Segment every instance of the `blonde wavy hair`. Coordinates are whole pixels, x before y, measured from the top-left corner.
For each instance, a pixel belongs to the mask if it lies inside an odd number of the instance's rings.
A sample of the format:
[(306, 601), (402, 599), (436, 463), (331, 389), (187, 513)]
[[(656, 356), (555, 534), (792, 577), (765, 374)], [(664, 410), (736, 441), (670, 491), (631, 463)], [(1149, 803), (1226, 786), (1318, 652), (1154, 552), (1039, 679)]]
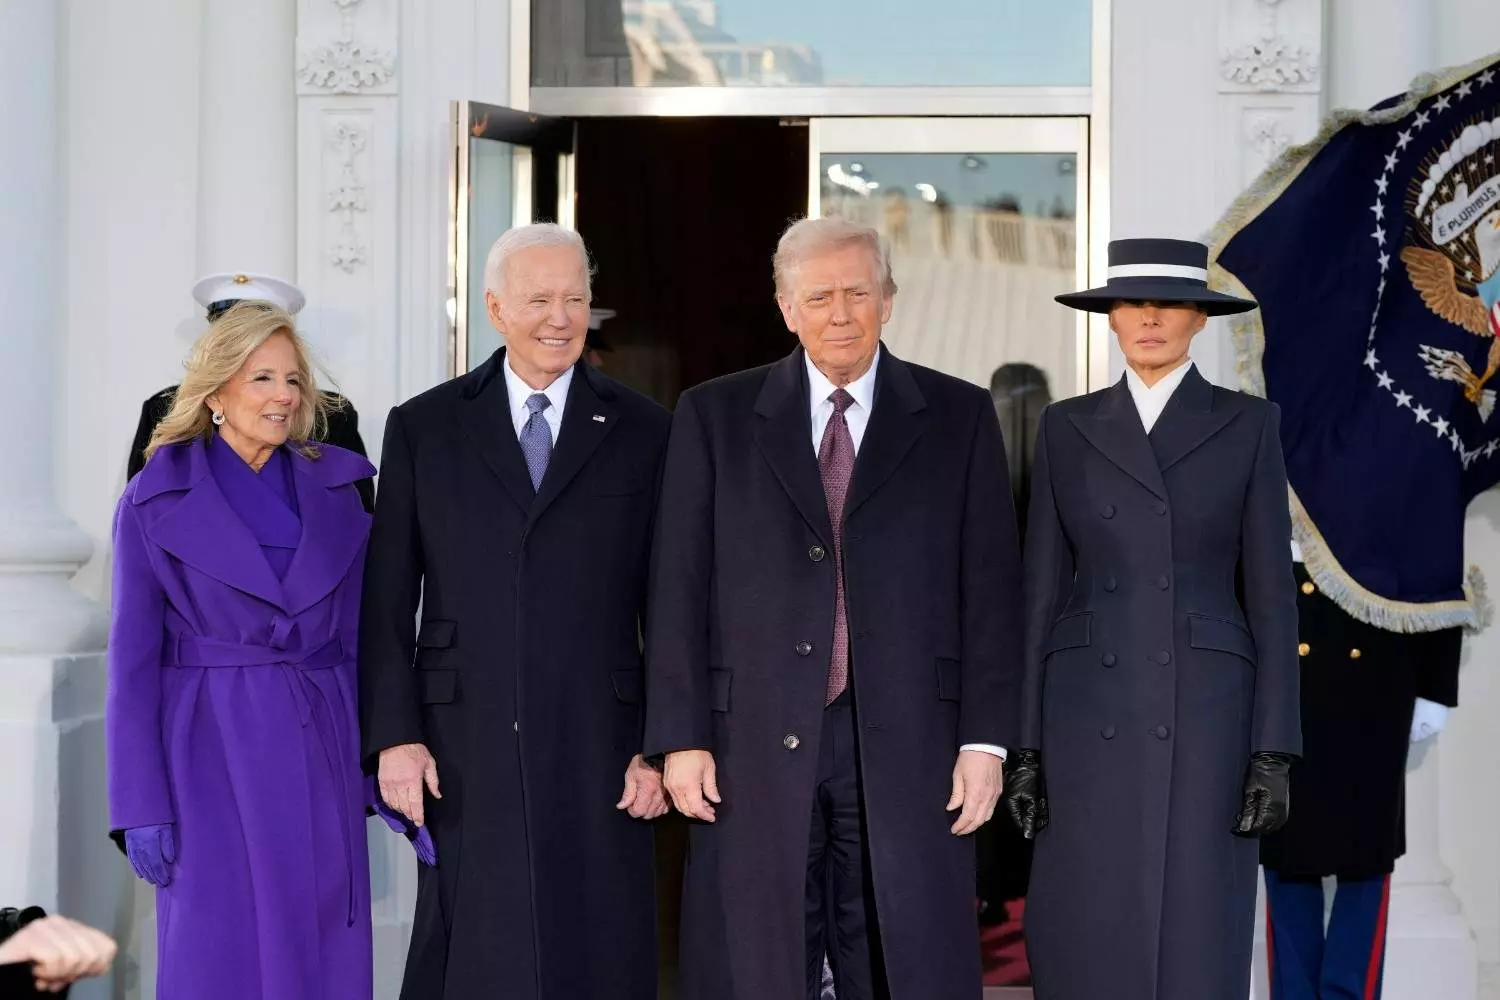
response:
[(174, 396), (169, 411), (155, 429), (143, 454), (148, 461), (160, 448), (197, 439), (208, 439), (213, 431), (212, 414), (207, 402), (240, 371), (252, 353), (277, 333), (286, 335), (293, 346), (301, 379), (300, 400), (289, 421), (288, 444), (306, 457), (315, 458), (320, 454), (314, 440), (324, 436), (332, 403), (318, 388), (306, 342), (297, 334), (292, 316), (269, 302), (248, 300), (236, 304), (222, 314), (198, 340), (185, 364), (185, 375)]

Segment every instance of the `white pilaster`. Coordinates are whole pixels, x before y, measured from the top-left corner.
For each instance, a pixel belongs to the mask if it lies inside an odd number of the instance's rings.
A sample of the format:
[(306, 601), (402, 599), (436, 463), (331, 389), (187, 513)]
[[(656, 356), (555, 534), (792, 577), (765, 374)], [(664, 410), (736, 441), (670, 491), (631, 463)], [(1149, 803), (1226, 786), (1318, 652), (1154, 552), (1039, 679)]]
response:
[(245, 271), (260, 272), (290, 279), (296, 274), (296, 104), (293, 74), (295, 58), (296, 0), (201, 0), (201, 66), (199, 96), (199, 162), (197, 263), (201, 274)]
[[(1219, 4), (1215, 119), (1218, 123), (1214, 161), (1216, 213), (1222, 213), (1286, 148), (1312, 139), (1320, 123), (1324, 81), (1323, 0), (1222, 0)], [(1217, 321), (1214, 328), (1223, 341), (1222, 384), (1240, 386), (1226, 322)]]
[[(103, 839), (101, 715), (105, 620), (101, 609), (70, 586), (70, 579), (92, 554), (93, 542), (59, 507), (55, 487), (56, 434), (62, 252), (59, 243), (59, 12), (52, 0), (12, 0), (0, 7), (0, 136), (0, 229), (12, 250), (0, 260), (0, 307), (8, 317), (0, 345), (0, 369), (11, 373), (6, 402), (14, 418), (12, 432), (0, 435), (0, 668), (0, 796), (12, 821), (0, 824), (0, 905), (36, 904), (108, 927), (112, 918), (108, 843)], [(103, 997), (107, 982), (76, 991), (80, 997)]]
[(296, 80), (297, 103), (297, 280), (309, 299), (301, 324), (333, 386), (349, 397), (361, 416), (361, 432), (372, 458), (378, 460), (383, 415), (397, 399), (399, 289), (398, 282), (399, 158), (397, 68), (398, 0), (298, 0)]

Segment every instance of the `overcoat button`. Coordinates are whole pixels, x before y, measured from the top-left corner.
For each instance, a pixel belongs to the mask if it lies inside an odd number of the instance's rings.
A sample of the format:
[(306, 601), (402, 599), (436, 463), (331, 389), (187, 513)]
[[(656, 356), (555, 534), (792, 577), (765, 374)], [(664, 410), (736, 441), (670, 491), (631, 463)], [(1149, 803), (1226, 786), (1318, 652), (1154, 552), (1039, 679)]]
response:
[(808, 555), (811, 560), (815, 562), (820, 562), (826, 557), (826, 551), (821, 545), (814, 545), (808, 551)]
[(1307, 656), (1311, 650), (1310, 644), (1304, 642), (1299, 644), (1298, 651), (1299, 656)]
[(1106, 592), (1115, 592), (1117, 585), (1116, 580), (1112, 577), (1107, 577), (1103, 583), (1103, 587)]
[(1168, 513), (1168, 508), (1166, 503), (1158, 501), (1155, 506), (1155, 512), (1160, 516), (1164, 516)]
[(1310, 581), (1304, 581), (1301, 585), (1301, 592), (1306, 595), (1310, 595), (1314, 593), (1316, 589), (1315, 585)]
[(1162, 650), (1153, 654), (1153, 659), (1158, 663), (1162, 665), (1168, 665), (1171, 661), (1171, 656), (1168, 651)]
[(1112, 740), (1115, 735), (1115, 727), (1111, 726), (1106, 726), (1101, 729), (1100, 733), (1103, 739), (1108, 740)]
[(1159, 576), (1155, 582), (1159, 590), (1167, 590), (1170, 585), (1169, 579), (1165, 576)]
[(1362, 655), (1360, 648), (1351, 648), (1349, 652), (1349, 657), (1352, 659), (1359, 659)]
[(1104, 667), (1113, 667), (1117, 661), (1115, 654), (1111, 653), (1106, 653), (1100, 658)]
[(784, 747), (789, 751), (795, 751), (800, 745), (800, 738), (795, 734), (789, 734), (784, 737), (783, 742)]
[(1169, 729), (1164, 726), (1158, 726), (1153, 732), (1156, 737), (1161, 740), (1166, 740), (1169, 735)]
[(1114, 505), (1106, 504), (1101, 510), (1101, 516), (1106, 519), (1113, 518), (1116, 512)]
[(800, 656), (809, 656), (813, 649), (812, 643), (804, 640), (796, 644), (795, 649), (796, 653)]

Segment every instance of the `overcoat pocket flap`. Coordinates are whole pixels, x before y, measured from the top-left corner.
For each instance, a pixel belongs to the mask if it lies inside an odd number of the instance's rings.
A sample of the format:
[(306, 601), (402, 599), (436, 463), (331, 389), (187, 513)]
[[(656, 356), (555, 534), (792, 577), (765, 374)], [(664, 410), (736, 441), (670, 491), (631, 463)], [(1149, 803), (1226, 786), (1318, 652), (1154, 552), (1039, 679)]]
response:
[(1080, 612), (1069, 615), (1058, 620), (1052, 626), (1042, 652), (1043, 657), (1065, 649), (1091, 646), (1091, 612)]
[(732, 671), (724, 669), (710, 669), (710, 706), (713, 711), (728, 712), (730, 708), (730, 696), (732, 676)]
[(961, 701), (961, 668), (960, 663), (957, 659), (945, 657), (938, 657), (935, 661), (937, 675), (938, 695), (939, 700), (954, 701)]
[(420, 648), (451, 648), (454, 644), (456, 629), (456, 623), (450, 620), (430, 619), (422, 622), (419, 629), (417, 643)]
[(1256, 657), (1255, 643), (1248, 631), (1237, 623), (1222, 619), (1189, 614), (1189, 643), (1192, 648), (1220, 651), (1240, 656), (1253, 663)]
[(644, 684), (643, 671), (639, 668), (612, 670), (611, 680), (616, 697), (622, 702), (637, 704), (642, 701)]
[(450, 669), (424, 670), (418, 675), (421, 688), (421, 699), (423, 704), (442, 704), (451, 703), (455, 698), (457, 686), (457, 671)]

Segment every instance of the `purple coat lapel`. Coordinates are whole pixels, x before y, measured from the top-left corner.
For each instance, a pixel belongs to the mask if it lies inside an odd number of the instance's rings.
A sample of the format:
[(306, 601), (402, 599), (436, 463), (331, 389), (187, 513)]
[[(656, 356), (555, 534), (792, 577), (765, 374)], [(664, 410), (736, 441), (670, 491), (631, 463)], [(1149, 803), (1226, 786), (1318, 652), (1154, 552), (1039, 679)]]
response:
[(324, 444), (318, 460), (288, 451), (302, 522), (302, 540), (283, 581), (276, 578), (249, 528), (233, 511), (210, 472), (204, 440), (161, 448), (138, 476), (133, 503), (140, 505), (162, 494), (179, 492), (183, 495), (157, 518), (146, 520), (145, 531), (151, 540), (185, 564), (240, 591), (259, 598), (295, 616), (336, 588), (366, 539), (369, 519), (354, 492), (339, 489), (374, 474), (374, 468), (361, 456)]

